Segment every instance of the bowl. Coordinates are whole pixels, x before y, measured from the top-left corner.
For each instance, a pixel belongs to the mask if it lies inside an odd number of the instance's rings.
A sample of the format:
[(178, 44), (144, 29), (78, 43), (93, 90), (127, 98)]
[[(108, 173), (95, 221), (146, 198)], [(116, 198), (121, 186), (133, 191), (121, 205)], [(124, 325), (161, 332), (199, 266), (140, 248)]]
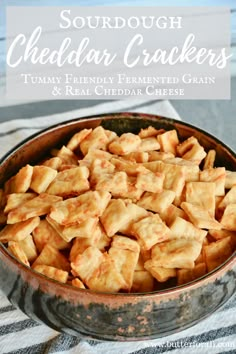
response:
[[(236, 257), (235, 253), (219, 267), (200, 278), (187, 284), (149, 293), (128, 294), (124, 293), (104, 293), (81, 289), (57, 282), (38, 273), (16, 260), (1, 243), (0, 246), (0, 286), (12, 304), (18, 307), (32, 319), (41, 322), (58, 331), (87, 338), (112, 341), (130, 341), (159, 338), (192, 326), (208, 316), (215, 311), (227, 301), (236, 290)], [(206, 149), (215, 149), (217, 154), (216, 164), (223, 166), (230, 170), (235, 170), (236, 164), (236, 155), (224, 144), (209, 134), (188, 124), (171, 119), (152, 115), (135, 113), (116, 113), (111, 114), (76, 119), (53, 126), (30, 137), (11, 151), (2, 159), (0, 167), (0, 186), (23, 166), (28, 163), (34, 164), (45, 156), (52, 147), (60, 146), (79, 130), (85, 128), (94, 128), (99, 125), (115, 131), (119, 134), (130, 131), (136, 133), (142, 128), (152, 125), (157, 128), (163, 128), (167, 130), (176, 129), (182, 139), (195, 135)]]

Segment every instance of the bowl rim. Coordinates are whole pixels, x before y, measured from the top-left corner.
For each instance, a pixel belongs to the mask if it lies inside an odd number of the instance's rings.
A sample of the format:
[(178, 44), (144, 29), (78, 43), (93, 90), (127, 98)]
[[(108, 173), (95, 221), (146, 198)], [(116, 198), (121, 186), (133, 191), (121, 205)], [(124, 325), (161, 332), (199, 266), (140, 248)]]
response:
[[(51, 284), (61, 289), (79, 293), (85, 293), (96, 296), (108, 297), (113, 296), (134, 298), (141, 297), (147, 298), (165, 294), (172, 295), (194, 288), (198, 285), (200, 286), (203, 282), (215, 278), (230, 267), (236, 265), (236, 249), (231, 256), (220, 265), (211, 271), (196, 279), (184, 284), (170, 287), (165, 289), (157, 290), (150, 292), (127, 293), (107, 292), (97, 291), (89, 289), (81, 289), (70, 284), (62, 283), (46, 276), (36, 271), (30, 267), (24, 264), (13, 256), (7, 249), (1, 241), (0, 243), (0, 252), (2, 253), (21, 270), (33, 275), (40, 280), (45, 280), (49, 284)], [(144, 118), (155, 121), (162, 120), (173, 125), (182, 126), (197, 130), (197, 131), (211, 139), (218, 144), (219, 144), (236, 159), (236, 153), (228, 146), (210, 133), (198, 127), (180, 120), (158, 115), (139, 112), (112, 112), (102, 114), (79, 117), (57, 123), (40, 130), (24, 139), (19, 143), (12, 147), (0, 160), (0, 166), (26, 144), (37, 138), (64, 126), (72, 125), (81, 121), (97, 121), (98, 119), (105, 120), (126, 118), (131, 119), (138, 119), (142, 120)]]

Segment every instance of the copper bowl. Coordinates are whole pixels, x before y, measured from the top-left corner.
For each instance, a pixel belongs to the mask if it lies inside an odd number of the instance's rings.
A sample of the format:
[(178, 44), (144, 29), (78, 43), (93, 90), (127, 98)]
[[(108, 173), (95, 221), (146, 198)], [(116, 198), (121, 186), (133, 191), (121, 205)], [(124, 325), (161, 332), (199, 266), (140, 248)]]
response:
[[(236, 257), (235, 253), (222, 265), (201, 278), (188, 284), (150, 293), (128, 294), (116, 294), (100, 293), (89, 290), (84, 290), (60, 283), (45, 277), (17, 261), (7, 250), (4, 245), (0, 244), (0, 286), (11, 302), (33, 319), (44, 323), (54, 329), (74, 335), (101, 340), (129, 341), (151, 339), (165, 336), (192, 326), (215, 311), (231, 297), (236, 288)], [(11, 151), (2, 159), (0, 167), (0, 186), (23, 166), (28, 163), (35, 163), (43, 158), (52, 147), (60, 146), (79, 130), (85, 128), (94, 128), (99, 125), (117, 132), (118, 134), (129, 131), (137, 133), (140, 129), (151, 125), (168, 130), (173, 129), (177, 130), (181, 139), (194, 135), (206, 149), (215, 149), (217, 153), (217, 164), (232, 170), (236, 170), (236, 155), (224, 144), (209, 134), (188, 124), (171, 119), (152, 115), (133, 113), (116, 113), (111, 114), (82, 118), (59, 124), (30, 137)]]

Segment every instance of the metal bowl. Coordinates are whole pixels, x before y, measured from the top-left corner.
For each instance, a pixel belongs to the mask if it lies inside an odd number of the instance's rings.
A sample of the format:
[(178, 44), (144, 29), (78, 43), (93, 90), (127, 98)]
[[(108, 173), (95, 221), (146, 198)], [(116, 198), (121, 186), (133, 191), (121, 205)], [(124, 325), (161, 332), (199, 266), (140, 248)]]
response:
[[(144, 294), (122, 294), (103, 293), (80, 289), (54, 281), (34, 271), (16, 260), (7, 250), (4, 245), (0, 243), (0, 286), (10, 301), (34, 320), (42, 322), (56, 330), (83, 337), (104, 340), (128, 341), (151, 339), (165, 336), (192, 326), (215, 311), (227, 301), (236, 290), (236, 257), (235, 253), (221, 266), (200, 278), (185, 285)], [(79, 130), (85, 128), (94, 128), (99, 125), (115, 131), (119, 134), (125, 132), (137, 132), (142, 128), (152, 125), (157, 128), (176, 129), (181, 140), (193, 135), (197, 137), (206, 150), (215, 149), (217, 153), (216, 165), (223, 166), (230, 170), (236, 170), (236, 155), (224, 144), (209, 134), (188, 124), (167, 118), (151, 115), (135, 113), (116, 113), (77, 119), (54, 126), (30, 137), (11, 151), (2, 159), (0, 167), (0, 186), (23, 166), (28, 163), (34, 164), (48, 154), (52, 147), (60, 146)]]

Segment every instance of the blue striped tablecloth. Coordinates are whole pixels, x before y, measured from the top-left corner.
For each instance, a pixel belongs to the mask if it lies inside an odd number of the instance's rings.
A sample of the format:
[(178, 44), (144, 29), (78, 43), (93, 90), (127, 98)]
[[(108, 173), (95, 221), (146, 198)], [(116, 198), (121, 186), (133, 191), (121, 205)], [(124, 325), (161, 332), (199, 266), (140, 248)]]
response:
[[(47, 354), (51, 353), (86, 354), (141, 354), (170, 353), (175, 354), (180, 353), (197, 354), (236, 353), (236, 298), (231, 299), (225, 306), (203, 321), (189, 329), (183, 331), (161, 339), (148, 341), (114, 343), (106, 342), (86, 341), (76, 337), (65, 334), (61, 334), (28, 318), (27, 316), (10, 304), (6, 297), (0, 292), (0, 354), (10, 353), (13, 354)], [(52, 124), (82, 116), (118, 111), (132, 111), (157, 114), (178, 119), (179, 117), (177, 113), (168, 101), (156, 101), (128, 100), (126, 101), (114, 101), (106, 103), (101, 103), (95, 106), (89, 108), (52, 115), (48, 117), (40, 117), (29, 119), (19, 119), (6, 122), (0, 124), (0, 157), (2, 157), (10, 148), (30, 135)]]

